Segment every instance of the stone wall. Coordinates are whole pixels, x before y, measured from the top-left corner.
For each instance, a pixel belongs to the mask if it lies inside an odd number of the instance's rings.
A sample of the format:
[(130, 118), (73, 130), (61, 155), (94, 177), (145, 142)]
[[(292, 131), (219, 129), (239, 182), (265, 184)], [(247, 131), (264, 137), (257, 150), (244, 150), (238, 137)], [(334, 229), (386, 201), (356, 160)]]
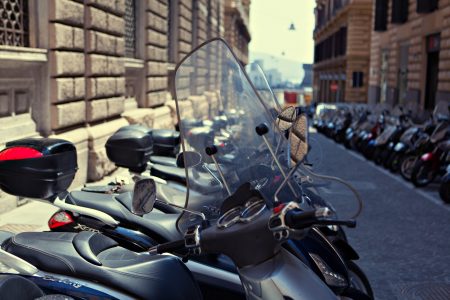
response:
[(84, 25), (85, 15), (85, 8), (82, 1), (62, 0), (52, 0), (48, 2), (49, 21), (48, 26), (49, 70), (50, 100), (51, 130), (55, 137), (67, 139), (73, 141), (77, 147), (79, 168), (73, 185), (81, 184), (87, 181), (88, 157), (87, 131), (83, 128), (71, 130), (75, 127), (85, 126), (87, 108), (86, 97), (86, 81), (85, 74), (86, 70), (85, 35)]
[(164, 104), (167, 98), (168, 76), (167, 64), (168, 56), (168, 0), (147, 0), (148, 4), (146, 14), (146, 29), (147, 33), (146, 46), (146, 97), (144, 105), (146, 107), (155, 107)]

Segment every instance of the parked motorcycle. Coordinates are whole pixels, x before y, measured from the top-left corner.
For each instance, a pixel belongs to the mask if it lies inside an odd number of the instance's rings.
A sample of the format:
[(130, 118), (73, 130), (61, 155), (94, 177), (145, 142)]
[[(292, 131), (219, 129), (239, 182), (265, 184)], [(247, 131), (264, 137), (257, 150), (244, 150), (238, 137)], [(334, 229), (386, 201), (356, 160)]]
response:
[(412, 171), (411, 179), (414, 185), (418, 187), (423, 187), (431, 183), (436, 177), (436, 176), (445, 174), (447, 165), (450, 160), (449, 156), (450, 150), (450, 140), (445, 140), (436, 145), (432, 152), (427, 153), (422, 155), (415, 165)]
[(446, 203), (450, 203), (450, 164), (447, 164), (446, 171), (445, 175), (442, 178), (441, 185), (440, 183), (439, 193), (442, 200)]
[(392, 116), (389, 120), (389, 122), (379, 137), (375, 141), (372, 147), (375, 147), (373, 157), (374, 162), (378, 165), (385, 164), (389, 159), (392, 153), (393, 148), (400, 138), (403, 133), (410, 125), (410, 119), (408, 115), (403, 113), (402, 109), (399, 109), (396, 116)]
[(401, 174), (408, 179), (409, 174), (412, 182), (417, 186), (425, 186), (432, 182), (436, 176), (440, 173), (446, 158), (447, 146), (446, 142), (449, 138), (449, 110), (447, 102), (438, 102), (432, 115), (436, 121), (436, 125), (432, 133), (429, 137), (424, 134), (420, 137), (422, 138), (416, 142), (417, 146), (413, 154), (404, 160), (401, 167)]
[[(307, 151), (305, 117), (296, 121), (289, 133), (291, 144), (289, 153), (286, 152), (287, 140), (271, 124), (270, 116), (256, 96), (247, 77), (237, 60), (226, 45), (219, 41), (205, 45), (194, 52), (176, 68), (175, 87), (178, 95), (178, 80), (182, 80), (185, 73), (202, 67), (198, 62), (202, 52), (211, 53), (207, 47), (212, 47), (229, 61), (222, 65), (222, 72), (234, 83), (226, 87), (222, 86), (221, 93), (226, 103), (232, 103), (246, 114), (236, 132), (240, 139), (233, 139), (238, 144), (236, 148), (239, 154), (233, 156), (233, 160), (216, 163), (222, 155), (227, 155), (221, 149), (205, 142), (202, 152), (192, 152), (190, 137), (181, 125), (183, 156), (187, 174), (189, 192), (186, 196), (186, 207), (176, 224), (182, 233), (187, 230), (182, 248), (189, 248), (194, 255), (200, 253), (221, 253), (231, 258), (236, 266), (248, 298), (307, 298), (322, 299), (335, 298), (344, 277), (336, 274), (334, 284), (319, 279), (315, 273), (303, 267), (298, 270), (300, 258), (285, 248), (280, 246), (284, 243), (300, 243), (307, 232), (301, 233), (301, 224), (298, 228), (298, 235), (286, 228), (284, 220), (278, 218), (297, 205), (305, 209), (308, 205), (301, 200), (301, 187), (294, 178), (295, 168), (290, 167), (292, 161), (301, 163)], [(201, 192), (198, 186), (189, 183), (196, 178), (196, 170), (208, 157), (213, 160), (219, 173), (221, 182), (229, 197), (200, 202), (191, 196), (191, 191)], [(349, 222), (333, 219), (323, 220), (326, 224), (353, 225)], [(298, 279), (303, 271), (309, 273), (307, 283), (299, 283)], [(308, 209), (308, 213), (315, 216), (329, 210), (324, 208), (317, 211)], [(319, 261), (325, 266), (322, 256), (314, 256)], [(178, 115), (182, 119), (185, 113), (181, 108)], [(279, 118), (285, 122), (289, 113)], [(259, 277), (261, 270), (265, 270), (263, 277)], [(158, 245), (153, 251), (161, 252)], [(234, 172), (222, 172), (223, 168)], [(194, 214), (190, 212), (199, 212), (204, 215)], [(184, 101), (181, 96), (177, 101)]]

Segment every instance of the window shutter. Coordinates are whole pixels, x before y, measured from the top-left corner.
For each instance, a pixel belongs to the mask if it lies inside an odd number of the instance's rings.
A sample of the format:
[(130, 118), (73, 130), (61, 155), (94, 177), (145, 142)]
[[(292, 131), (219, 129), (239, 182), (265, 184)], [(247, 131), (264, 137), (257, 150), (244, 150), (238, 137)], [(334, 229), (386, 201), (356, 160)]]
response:
[(352, 83), (352, 87), (356, 88), (365, 86), (364, 85), (364, 78), (363, 72), (353, 72), (352, 76), (353, 78)]
[(438, 0), (417, 0), (417, 13), (428, 13), (433, 11), (437, 9), (438, 7)]
[(408, 20), (409, 4), (409, 0), (393, 0), (392, 5), (392, 23), (396, 24), (400, 24), (404, 23)]
[(376, 0), (375, 6), (375, 23), (374, 30), (377, 31), (386, 31), (387, 29), (387, 21), (388, 13), (387, 15), (388, 9), (388, 0)]

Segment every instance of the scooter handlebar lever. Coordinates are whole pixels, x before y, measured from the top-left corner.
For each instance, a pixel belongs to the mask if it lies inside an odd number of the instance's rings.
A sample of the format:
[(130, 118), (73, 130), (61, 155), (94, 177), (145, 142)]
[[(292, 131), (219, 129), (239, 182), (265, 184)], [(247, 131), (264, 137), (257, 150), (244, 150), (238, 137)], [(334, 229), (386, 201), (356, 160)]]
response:
[(183, 239), (181, 240), (179, 240), (171, 242), (163, 243), (151, 248), (149, 251), (152, 254), (160, 254), (168, 252), (169, 253), (177, 251), (185, 248), (185, 240)]
[(295, 229), (303, 229), (311, 226), (318, 225), (341, 225), (346, 226), (352, 228), (356, 227), (356, 220), (340, 220), (326, 219), (331, 215), (331, 211), (327, 208), (319, 208), (319, 209), (308, 211), (303, 211), (299, 209), (293, 209), (286, 212), (285, 219), (285, 224), (289, 227)]

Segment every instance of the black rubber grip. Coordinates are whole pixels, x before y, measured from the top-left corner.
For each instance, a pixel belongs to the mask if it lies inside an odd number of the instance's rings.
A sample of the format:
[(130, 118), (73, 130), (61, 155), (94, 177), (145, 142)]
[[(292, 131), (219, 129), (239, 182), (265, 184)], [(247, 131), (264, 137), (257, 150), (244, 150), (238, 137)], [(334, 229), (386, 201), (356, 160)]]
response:
[(300, 229), (305, 228), (311, 226), (317, 221), (317, 217), (315, 215), (315, 210), (309, 211), (303, 211), (299, 210), (295, 209), (297, 210), (291, 210), (286, 213), (285, 218), (285, 222), (288, 227), (296, 229)]
[(168, 253), (173, 252), (177, 250), (183, 249), (185, 247), (185, 243), (184, 238), (183, 240), (179, 240), (162, 244), (158, 245), (157, 248), (157, 253), (161, 254), (163, 253), (170, 252)]
[(217, 152), (218, 151), (216, 146), (214, 145), (210, 146), (207, 146), (205, 149), (205, 153), (209, 156), (215, 155)]
[(267, 134), (269, 132), (269, 128), (267, 124), (263, 123), (259, 124), (255, 129), (256, 133), (260, 136)]

